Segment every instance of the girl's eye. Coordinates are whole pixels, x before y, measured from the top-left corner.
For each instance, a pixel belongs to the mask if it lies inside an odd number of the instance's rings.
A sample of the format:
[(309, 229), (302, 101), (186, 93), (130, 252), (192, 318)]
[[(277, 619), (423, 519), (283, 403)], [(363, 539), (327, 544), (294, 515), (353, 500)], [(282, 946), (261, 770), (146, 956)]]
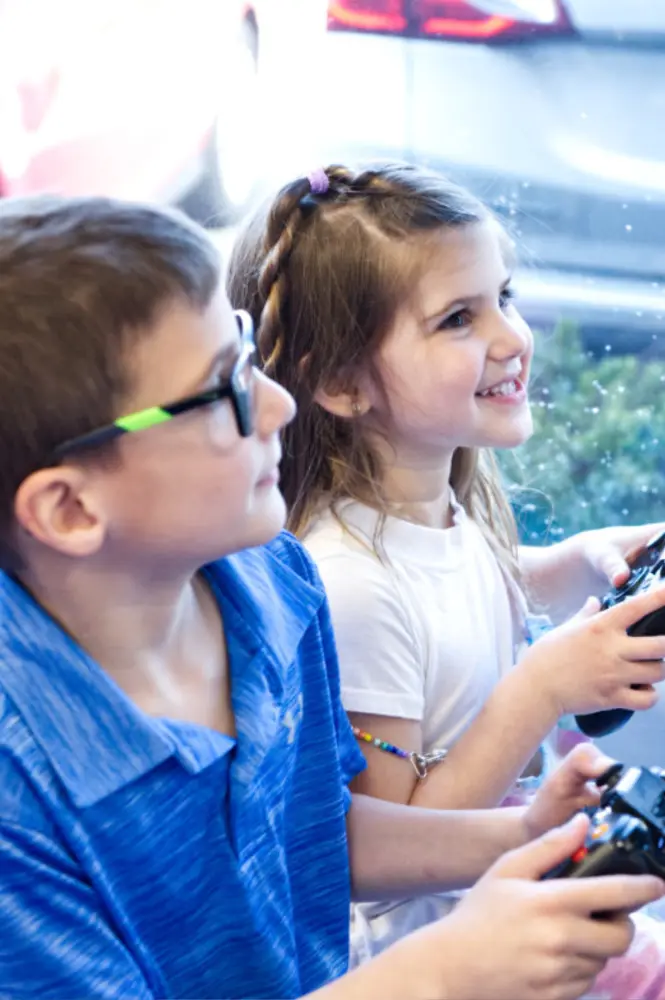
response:
[(500, 294), (499, 299), (500, 307), (504, 310), (509, 307), (516, 296), (515, 290), (511, 286), (507, 286)]
[(471, 324), (472, 318), (469, 309), (462, 309), (443, 319), (437, 329), (444, 330), (460, 330), (465, 328)]

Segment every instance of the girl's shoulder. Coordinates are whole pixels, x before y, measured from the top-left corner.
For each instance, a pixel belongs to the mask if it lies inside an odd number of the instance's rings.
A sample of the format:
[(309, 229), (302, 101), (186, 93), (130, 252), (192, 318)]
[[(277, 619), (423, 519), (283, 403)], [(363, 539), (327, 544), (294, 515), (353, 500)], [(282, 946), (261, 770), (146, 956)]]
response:
[(380, 516), (377, 511), (359, 503), (347, 500), (333, 509), (329, 507), (324, 508), (310, 525), (303, 539), (304, 546), (315, 560), (334, 556), (378, 560), (376, 546), (380, 529)]

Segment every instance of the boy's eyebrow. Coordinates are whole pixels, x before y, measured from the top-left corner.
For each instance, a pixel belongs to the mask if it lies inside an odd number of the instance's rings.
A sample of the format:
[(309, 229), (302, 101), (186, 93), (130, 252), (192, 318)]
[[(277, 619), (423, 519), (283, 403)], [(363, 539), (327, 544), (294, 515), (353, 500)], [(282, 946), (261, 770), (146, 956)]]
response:
[(218, 369), (220, 369), (219, 374), (223, 376), (230, 374), (234, 364), (239, 356), (240, 348), (240, 341), (228, 344), (216, 352), (207, 366), (205, 371), (196, 381), (194, 385), (191, 389), (191, 393), (201, 390), (205, 384)]

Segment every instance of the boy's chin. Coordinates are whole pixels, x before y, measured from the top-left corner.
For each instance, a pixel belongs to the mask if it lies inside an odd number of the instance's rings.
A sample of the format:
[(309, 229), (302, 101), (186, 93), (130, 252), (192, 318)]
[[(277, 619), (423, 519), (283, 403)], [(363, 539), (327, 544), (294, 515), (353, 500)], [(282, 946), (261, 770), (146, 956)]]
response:
[(252, 548), (266, 544), (274, 539), (286, 526), (287, 512), (285, 502), (280, 492), (275, 488), (268, 504), (262, 505), (263, 509), (257, 513), (247, 533), (247, 541), (238, 548)]

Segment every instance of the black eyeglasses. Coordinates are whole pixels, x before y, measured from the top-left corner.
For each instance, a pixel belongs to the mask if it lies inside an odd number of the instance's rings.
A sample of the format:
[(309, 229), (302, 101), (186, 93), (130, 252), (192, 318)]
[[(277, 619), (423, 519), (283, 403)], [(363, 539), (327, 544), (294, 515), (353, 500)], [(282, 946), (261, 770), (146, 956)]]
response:
[(225, 398), (231, 399), (239, 434), (243, 437), (249, 437), (253, 431), (253, 394), (255, 346), (253, 320), (245, 310), (237, 310), (234, 314), (237, 321), (241, 343), (239, 356), (228, 379), (217, 386), (168, 404), (147, 408), (117, 419), (109, 425), (65, 441), (54, 450), (53, 458), (57, 460), (74, 450), (101, 445), (122, 435), (143, 430), (171, 420), (175, 416), (216, 402)]

